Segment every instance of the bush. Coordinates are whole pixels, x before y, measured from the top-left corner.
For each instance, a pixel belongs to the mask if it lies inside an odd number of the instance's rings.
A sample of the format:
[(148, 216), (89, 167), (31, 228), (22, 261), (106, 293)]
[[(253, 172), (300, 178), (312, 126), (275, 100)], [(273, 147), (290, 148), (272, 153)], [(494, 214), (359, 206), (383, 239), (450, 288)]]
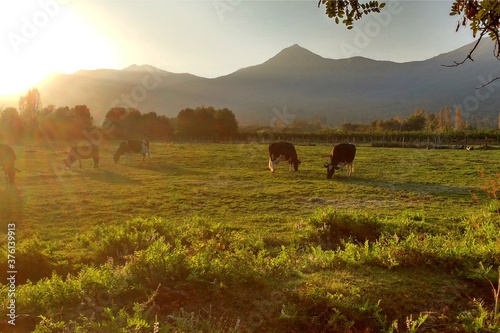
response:
[(88, 233), (81, 235), (78, 239), (82, 246), (90, 250), (87, 255), (90, 261), (100, 263), (105, 263), (109, 257), (115, 259), (119, 263), (124, 263), (127, 256), (133, 255), (135, 251), (140, 251), (145, 249), (160, 238), (165, 242), (172, 244), (174, 243), (174, 237), (172, 233), (174, 229), (173, 224), (160, 218), (152, 218), (148, 219), (136, 218), (119, 225), (101, 226), (94, 227)]
[[(16, 283), (24, 283), (28, 280), (35, 282), (45, 277), (49, 277), (57, 266), (54, 261), (55, 257), (54, 252), (54, 244), (43, 241), (35, 235), (20, 242), (16, 250), (15, 256), (17, 273), (16, 278)], [(7, 263), (7, 248), (0, 250), (0, 259), (2, 263)]]
[(331, 208), (324, 211), (317, 211), (307, 222), (308, 236), (308, 240), (316, 240), (323, 249), (333, 249), (342, 248), (346, 242), (355, 242), (363, 244), (366, 241), (372, 242), (378, 239), (383, 230), (383, 223), (379, 221), (376, 217), (370, 216), (366, 214), (350, 214), (345, 212), (341, 212)]

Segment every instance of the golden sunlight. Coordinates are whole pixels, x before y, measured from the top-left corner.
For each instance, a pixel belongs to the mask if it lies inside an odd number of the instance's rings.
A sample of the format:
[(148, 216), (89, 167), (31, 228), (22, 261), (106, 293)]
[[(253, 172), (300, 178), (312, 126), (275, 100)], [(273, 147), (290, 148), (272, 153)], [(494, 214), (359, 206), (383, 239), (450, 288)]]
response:
[(3, 31), (7, 41), (2, 43), (6, 51), (0, 62), (0, 96), (25, 92), (29, 89), (38, 85), (46, 77), (52, 73), (72, 73), (81, 69), (112, 68), (120, 65), (115, 61), (118, 48), (84, 15), (80, 15), (78, 6), (64, 3), (58, 0), (42, 0), (20, 7), (17, 2), (8, 2), (0, 6), (0, 19), (7, 19), (5, 12), (16, 13), (9, 16)]

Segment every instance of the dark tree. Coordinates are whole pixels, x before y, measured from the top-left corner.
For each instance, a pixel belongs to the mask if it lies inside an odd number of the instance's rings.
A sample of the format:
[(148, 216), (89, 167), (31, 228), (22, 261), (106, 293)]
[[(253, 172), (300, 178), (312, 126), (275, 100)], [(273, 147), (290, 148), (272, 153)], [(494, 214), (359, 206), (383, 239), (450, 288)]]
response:
[(187, 108), (182, 110), (178, 113), (176, 123), (177, 121), (177, 131), (180, 136), (187, 137), (197, 136), (196, 130), (195, 117), (195, 109)]
[(425, 115), (419, 112), (416, 112), (411, 115), (406, 119), (402, 125), (401, 129), (405, 131), (421, 131), (425, 129), (425, 125), (426, 121)]
[(40, 116), (42, 108), (41, 96), (38, 89), (34, 88), (29, 90), (26, 95), (20, 97), (19, 102), (19, 111), (22, 118), (25, 123), (26, 136), (27, 135), (34, 139), (37, 139), (40, 133), (39, 134), (40, 127), (39, 129)]
[(127, 110), (123, 107), (114, 107), (108, 111), (103, 122), (102, 127), (104, 131), (108, 136), (120, 138), (126, 138), (127, 135), (124, 124), (124, 120), (127, 115)]
[(127, 139), (154, 139), (165, 140), (169, 138), (173, 135), (173, 129), (170, 119), (164, 116), (159, 116), (154, 112), (143, 114), (138, 110), (133, 108), (126, 108), (116, 107), (107, 112), (102, 128), (108, 135), (114, 138)]
[(205, 138), (210, 137), (226, 137), (236, 135), (238, 129), (238, 125), (234, 113), (227, 108), (216, 110), (212, 107), (203, 107), (205, 106), (194, 109), (188, 108), (180, 111), (176, 120), (178, 134), (183, 137)]
[(145, 138), (154, 139), (165, 140), (169, 138), (173, 135), (173, 129), (171, 125), (170, 121), (167, 117), (163, 116), (159, 116), (154, 112), (148, 112), (150, 113), (143, 114), (140, 121), (140, 125), (141, 137)]
[(1, 112), (0, 117), (0, 130), (2, 139), (10, 143), (16, 143), (21, 141), (23, 137), (23, 132), (24, 128), (22, 119), (16, 108), (9, 107)]
[(198, 137), (209, 137), (215, 135), (215, 109), (212, 107), (199, 107), (195, 109), (195, 117), (194, 121), (196, 132)]
[(71, 121), (73, 124), (73, 133), (75, 138), (84, 138), (84, 131), (90, 129), (93, 125), (93, 118), (88, 107), (85, 105), (78, 105), (71, 109), (70, 113)]
[(238, 123), (234, 114), (231, 110), (225, 108), (216, 111), (214, 115), (215, 121), (215, 132), (218, 137), (231, 137), (236, 135), (238, 131)]

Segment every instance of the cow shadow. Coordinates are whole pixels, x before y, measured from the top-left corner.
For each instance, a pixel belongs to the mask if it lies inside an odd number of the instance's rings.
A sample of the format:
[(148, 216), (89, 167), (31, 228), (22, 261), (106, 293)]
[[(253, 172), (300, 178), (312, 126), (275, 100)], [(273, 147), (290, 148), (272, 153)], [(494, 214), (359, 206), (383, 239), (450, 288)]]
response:
[(16, 228), (20, 227), (19, 225), (23, 220), (23, 195), (22, 190), (18, 189), (16, 185), (7, 185), (3, 187), (0, 186), (0, 227), (3, 233), (7, 231), (8, 225), (13, 223), (16, 224)]
[(195, 168), (188, 168), (182, 167), (178, 165), (171, 165), (151, 163), (146, 162), (144, 163), (140, 163), (120, 164), (119, 167), (131, 168), (132, 169), (150, 171), (174, 176), (179, 175), (191, 175), (195, 176), (199, 175), (201, 176), (209, 174), (209, 172), (200, 170)]
[(120, 184), (139, 184), (140, 180), (130, 177), (121, 173), (104, 169), (96, 169), (92, 172), (77, 170), (72, 171), (77, 172), (79, 177), (84, 178), (91, 180), (105, 183)]
[(462, 186), (452, 186), (435, 183), (425, 182), (400, 182), (392, 180), (390, 181), (383, 181), (354, 175), (350, 177), (335, 177), (331, 179), (336, 182), (370, 187), (375, 188), (386, 189), (387, 191), (406, 192), (410, 192), (424, 194), (444, 195), (455, 194), (459, 194), (468, 195), (471, 188)]

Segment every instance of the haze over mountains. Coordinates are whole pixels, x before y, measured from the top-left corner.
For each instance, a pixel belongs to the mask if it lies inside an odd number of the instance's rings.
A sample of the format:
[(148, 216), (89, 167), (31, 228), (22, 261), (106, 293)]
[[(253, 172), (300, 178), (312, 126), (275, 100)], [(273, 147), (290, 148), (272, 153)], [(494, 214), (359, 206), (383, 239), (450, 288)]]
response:
[[(493, 45), (483, 41), (473, 55), (474, 61), (468, 61), (457, 67), (444, 67), (465, 59), (473, 44), (427, 60), (403, 63), (370, 60), (362, 57), (336, 60), (324, 58), (296, 45), (286, 48), (262, 64), (241, 69), (228, 75), (210, 79), (188, 74), (172, 73), (146, 65), (133, 65), (121, 70), (83, 70), (70, 74), (54, 74), (38, 87), (44, 105), (69, 106), (87, 104), (99, 126), (105, 115), (114, 106), (135, 107), (143, 113), (154, 111), (158, 114), (174, 117), (184, 108), (201, 106), (226, 107), (233, 111), (240, 124), (255, 124), (272, 125), (279, 118), (286, 123), (296, 117), (307, 118), (320, 115), (333, 125), (339, 125), (345, 122), (366, 123), (399, 115), (406, 117), (417, 108), (423, 108), (430, 112), (436, 112), (446, 106), (453, 108), (460, 106), (465, 118), (496, 118), (500, 110), (500, 85), (495, 82), (479, 90), (475, 88), (500, 75), (500, 64), (493, 54)], [(0, 99), (0, 105), (8, 106)]]

